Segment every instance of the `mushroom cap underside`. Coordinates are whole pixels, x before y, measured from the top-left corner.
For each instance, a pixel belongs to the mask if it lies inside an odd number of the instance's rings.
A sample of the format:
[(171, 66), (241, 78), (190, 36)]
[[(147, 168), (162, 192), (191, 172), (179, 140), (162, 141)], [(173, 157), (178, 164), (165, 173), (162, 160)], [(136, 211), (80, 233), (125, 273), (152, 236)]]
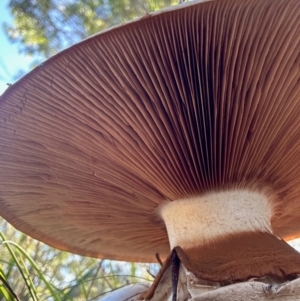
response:
[(133, 261), (155, 262), (155, 252), (164, 258), (169, 252), (169, 244), (164, 224), (156, 214), (161, 203), (211, 191), (233, 189), (251, 189), (264, 193), (273, 204), (272, 226), (275, 233), (287, 240), (300, 236), (300, 100), (300, 2), (296, 0), (222, 0), (180, 6), (176, 9), (153, 15), (94, 36), (60, 53), (38, 67), (7, 90), (0, 99), (0, 214), (17, 228), (37, 239), (61, 249), (88, 256)]

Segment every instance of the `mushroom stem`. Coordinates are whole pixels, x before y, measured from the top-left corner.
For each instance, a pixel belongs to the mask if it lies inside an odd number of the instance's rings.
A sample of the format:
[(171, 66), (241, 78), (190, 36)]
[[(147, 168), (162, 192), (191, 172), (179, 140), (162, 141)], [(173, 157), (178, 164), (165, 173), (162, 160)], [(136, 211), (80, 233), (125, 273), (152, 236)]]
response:
[(217, 193), (212, 193), (202, 196), (195, 196), (188, 199), (182, 199), (166, 204), (160, 208), (160, 213), (166, 225), (171, 248), (176, 252), (183, 265), (198, 278), (216, 282), (229, 283), (246, 280), (252, 277), (260, 277), (271, 275), (284, 279), (288, 276), (300, 273), (300, 254), (273, 233), (271, 225), (272, 209), (266, 196), (257, 192), (243, 191), (228, 191)]
[(184, 248), (193, 248), (219, 239), (227, 235), (236, 234), (243, 232), (265, 232), (272, 233), (270, 221), (272, 212), (272, 209), (266, 197), (260, 193), (247, 191), (223, 191), (225, 192), (212, 193), (202, 196), (195, 196), (190, 198), (177, 200), (163, 205), (159, 212), (165, 223), (168, 233), (171, 250), (177, 246)]

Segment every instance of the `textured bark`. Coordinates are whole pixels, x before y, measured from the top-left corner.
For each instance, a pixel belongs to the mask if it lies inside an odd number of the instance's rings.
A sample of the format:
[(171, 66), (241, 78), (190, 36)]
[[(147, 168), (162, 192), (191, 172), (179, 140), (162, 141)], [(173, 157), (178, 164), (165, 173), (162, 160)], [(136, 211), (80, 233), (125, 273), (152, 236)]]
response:
[(246, 301), (254, 301), (261, 300), (259, 301), (270, 300), (283, 301), (300, 300), (300, 279), (296, 279), (296, 280), (279, 285), (270, 285), (263, 283), (253, 281), (249, 282), (235, 284), (224, 287), (208, 292), (200, 294), (189, 300), (194, 301), (221, 301), (225, 300)]
[[(277, 285), (272, 285), (256, 281), (250, 281), (217, 288), (212, 286), (198, 285), (189, 283), (190, 294), (183, 293), (187, 285), (185, 281), (181, 282), (179, 292), (178, 301), (232, 301), (230, 300), (239, 301), (265, 301), (270, 300), (283, 301), (300, 300), (300, 279), (296, 279), (296, 280)], [(136, 284), (134, 285), (126, 286), (107, 295), (100, 300), (102, 301), (135, 301), (139, 300), (139, 294), (148, 288), (148, 284)], [(170, 280), (169, 282), (163, 282), (159, 289), (151, 300), (152, 301), (167, 301), (171, 300)]]
[[(210, 288), (203, 286), (204, 287), (199, 286), (197, 291), (196, 286), (193, 292), (193, 296), (189, 295), (179, 297), (177, 301), (227, 301), (231, 300), (240, 301), (258, 301), (270, 300), (283, 301), (300, 300), (300, 279), (296, 279), (296, 280), (282, 284), (278, 285), (272, 285), (254, 281), (244, 282), (217, 288), (212, 287)], [(151, 301), (167, 301), (171, 300), (172, 296), (166, 299), (164, 298), (157, 298), (156, 294)], [(164, 284), (159, 290), (164, 291), (165, 287)], [(166, 289), (168, 290), (168, 286)]]
[[(178, 296), (177, 301), (238, 301), (275, 300), (279, 301), (296, 300), (300, 300), (300, 278), (282, 283), (276, 278), (272, 277), (254, 278), (248, 281), (222, 286), (218, 283), (213, 283), (208, 281), (204, 281), (197, 278), (190, 272), (189, 272), (181, 265), (178, 287)], [(140, 300), (163, 301), (172, 301), (171, 269), (167, 269), (156, 288), (153, 295), (149, 299), (146, 292), (140, 296)]]

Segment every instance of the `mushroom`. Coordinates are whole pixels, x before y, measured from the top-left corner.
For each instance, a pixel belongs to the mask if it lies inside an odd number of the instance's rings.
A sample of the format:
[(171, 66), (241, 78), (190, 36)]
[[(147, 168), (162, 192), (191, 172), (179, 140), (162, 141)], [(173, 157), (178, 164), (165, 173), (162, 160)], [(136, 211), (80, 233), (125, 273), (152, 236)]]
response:
[(172, 277), (175, 282), (183, 270), (208, 283), (222, 285), (246, 281), (252, 278), (272, 277), (280, 282), (296, 278), (300, 270), (300, 255), (284, 241), (300, 236), (300, 18), (300, 2), (296, 0), (222, 0), (202, 3), (189, 3), (151, 15), (94, 36), (54, 56), (7, 89), (0, 99), (0, 214), (18, 229), (54, 247), (86, 256), (153, 263), (157, 252), (166, 261), (154, 284), (144, 298), (152, 299), (160, 282), (172, 269), (177, 272)]

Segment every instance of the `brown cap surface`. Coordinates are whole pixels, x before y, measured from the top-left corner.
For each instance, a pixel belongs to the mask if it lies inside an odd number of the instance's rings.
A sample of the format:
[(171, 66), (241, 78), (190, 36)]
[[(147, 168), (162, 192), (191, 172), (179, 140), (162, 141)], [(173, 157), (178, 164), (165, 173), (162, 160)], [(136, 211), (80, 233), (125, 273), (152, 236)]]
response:
[(273, 230), (285, 239), (300, 236), (300, 0), (222, 0), (184, 6), (131, 23), (95, 36), (60, 53), (33, 71), (7, 90), (0, 99), (0, 215), (22, 231), (55, 247), (84, 255), (132, 261), (155, 261), (155, 253), (165, 256), (169, 251), (168, 237), (163, 222), (157, 218), (157, 208), (162, 203), (195, 194), (220, 189), (243, 188), (263, 191), (274, 204)]

